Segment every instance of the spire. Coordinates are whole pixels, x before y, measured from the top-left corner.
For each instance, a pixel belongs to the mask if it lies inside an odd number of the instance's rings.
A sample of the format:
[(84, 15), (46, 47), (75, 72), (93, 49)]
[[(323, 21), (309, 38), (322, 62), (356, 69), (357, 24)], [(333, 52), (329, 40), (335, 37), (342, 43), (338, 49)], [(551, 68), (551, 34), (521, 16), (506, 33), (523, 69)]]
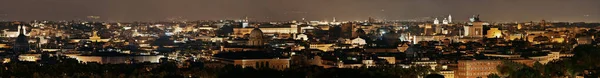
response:
[(18, 31), (19, 31), (19, 35), (23, 35), (27, 32), (26, 31), (22, 25), (21, 25), (17, 28), (19, 28)]
[(331, 22), (336, 22), (336, 17), (333, 17), (333, 21)]
[(23, 32), (21, 30), (23, 29), (21, 27), (23, 26), (19, 25), (17, 31), (18, 29), (18, 33), (21, 34)]
[(243, 23), (244, 22), (249, 22), (248, 16), (245, 16)]
[(24, 35), (28, 34), (27, 33), (26, 29), (24, 28), (26, 27), (21, 27), (24, 29), (22, 30)]

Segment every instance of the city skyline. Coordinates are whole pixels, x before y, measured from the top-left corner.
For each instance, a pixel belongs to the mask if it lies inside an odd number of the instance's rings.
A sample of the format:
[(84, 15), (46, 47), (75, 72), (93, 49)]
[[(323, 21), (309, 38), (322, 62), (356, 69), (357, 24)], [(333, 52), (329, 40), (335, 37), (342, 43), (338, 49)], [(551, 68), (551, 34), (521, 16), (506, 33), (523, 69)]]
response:
[(370, 17), (383, 20), (429, 20), (435, 18), (441, 19), (450, 14), (454, 16), (454, 20), (458, 22), (466, 22), (471, 15), (482, 14), (486, 21), (503, 22), (512, 22), (535, 21), (543, 20), (561, 22), (600, 22), (600, 5), (595, 4), (600, 2), (596, 0), (574, 0), (570, 1), (558, 0), (529, 0), (525, 1), (517, 0), (455, 0), (451, 1), (435, 0), (376, 0), (372, 1), (354, 0), (276, 0), (224, 0), (214, 1), (200, 0), (196, 1), (188, 0), (162, 1), (157, 0), (137, 1), (103, 0), (104, 1), (90, 0), (62, 0), (58, 1), (52, 0), (11, 0), (6, 2), (0, 3), (0, 20), (8, 21), (53, 20), (51, 21), (64, 20), (90, 20), (87, 16), (97, 16), (101, 17), (96, 21), (117, 21), (121, 22), (136, 21), (158, 21), (181, 20), (209, 20), (240, 19), (246, 17), (256, 21), (276, 21), (299, 20), (303, 18), (307, 20), (332, 20), (333, 16), (339, 20), (352, 21), (361, 20), (365, 20)]
[(596, 78), (600, 77), (600, 47), (600, 0), (167, 0), (9, 0), (0, 2), (0, 69), (0, 78), (28, 78), (51, 77), (76, 78), (199, 78)]

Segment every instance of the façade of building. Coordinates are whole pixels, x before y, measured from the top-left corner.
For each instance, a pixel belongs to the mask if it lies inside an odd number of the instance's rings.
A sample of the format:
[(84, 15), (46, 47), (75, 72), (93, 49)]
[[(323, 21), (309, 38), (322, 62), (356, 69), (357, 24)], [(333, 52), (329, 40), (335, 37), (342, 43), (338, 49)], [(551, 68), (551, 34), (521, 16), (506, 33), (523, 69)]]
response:
[(253, 68), (257, 69), (264, 68), (269, 68), (273, 69), (282, 70), (286, 69), (290, 67), (290, 58), (274, 53), (259, 51), (246, 51), (242, 52), (227, 52), (216, 54), (212, 57), (212, 58), (220, 62), (220, 63), (233, 65), (240, 66), (244, 68), (250, 67)]
[[(476, 78), (487, 77), (487, 75), (492, 74), (499, 74), (498, 69), (497, 71), (497, 66), (502, 64), (502, 60), (459, 60), (458, 63), (458, 70), (456, 70), (455, 77), (456, 78)], [(534, 60), (528, 59), (512, 59), (507, 61), (510, 61), (524, 64), (528, 66), (534, 66), (532, 65), (536, 62)]]
[(484, 37), (484, 28), (483, 30), (484, 25), (488, 25), (488, 23), (483, 22), (479, 19), (479, 15), (475, 16), (470, 19), (471, 21), (470, 25), (464, 26), (464, 36), (471, 37), (479, 38)]

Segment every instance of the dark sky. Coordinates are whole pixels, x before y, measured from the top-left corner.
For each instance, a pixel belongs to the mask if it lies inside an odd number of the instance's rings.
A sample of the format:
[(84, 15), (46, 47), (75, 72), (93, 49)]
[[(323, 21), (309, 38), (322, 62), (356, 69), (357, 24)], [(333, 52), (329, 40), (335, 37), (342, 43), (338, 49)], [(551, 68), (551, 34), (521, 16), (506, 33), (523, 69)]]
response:
[(276, 21), (299, 20), (304, 17), (308, 20), (330, 20), (333, 16), (340, 20), (365, 20), (369, 17), (391, 20), (405, 20), (422, 18), (427, 17), (439, 17), (440, 20), (447, 15), (452, 14), (455, 21), (466, 21), (469, 16), (476, 14), (480, 14), (483, 21), (508, 21), (512, 22), (517, 21), (538, 21), (543, 19), (551, 21), (569, 21), (600, 22), (600, 0), (2, 0), (0, 3), (0, 20), (62, 20), (85, 19), (89, 15), (101, 16), (100, 20), (135, 21), (148, 21), (165, 20), (169, 18), (179, 18), (193, 20), (205, 20), (236, 19), (248, 16), (251, 20), (272, 21)]

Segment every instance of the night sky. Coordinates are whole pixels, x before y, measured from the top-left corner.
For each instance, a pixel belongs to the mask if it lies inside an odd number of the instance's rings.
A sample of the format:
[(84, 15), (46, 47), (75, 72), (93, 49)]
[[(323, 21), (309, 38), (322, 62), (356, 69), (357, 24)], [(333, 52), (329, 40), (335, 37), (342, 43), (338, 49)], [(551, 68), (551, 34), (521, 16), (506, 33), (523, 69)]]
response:
[(100, 16), (102, 21), (162, 21), (172, 18), (195, 20), (239, 19), (248, 16), (251, 20), (266, 21), (276, 21), (299, 20), (304, 17), (308, 20), (330, 20), (333, 16), (340, 20), (365, 20), (371, 17), (379, 19), (396, 20), (427, 19), (426, 17), (430, 17), (442, 19), (449, 14), (452, 14), (455, 21), (466, 21), (469, 16), (476, 14), (480, 14), (483, 21), (511, 22), (518, 21), (538, 21), (544, 19), (550, 21), (591, 22), (600, 22), (600, 0), (0, 0), (0, 20), (67, 20), (86, 19), (86, 16)]

